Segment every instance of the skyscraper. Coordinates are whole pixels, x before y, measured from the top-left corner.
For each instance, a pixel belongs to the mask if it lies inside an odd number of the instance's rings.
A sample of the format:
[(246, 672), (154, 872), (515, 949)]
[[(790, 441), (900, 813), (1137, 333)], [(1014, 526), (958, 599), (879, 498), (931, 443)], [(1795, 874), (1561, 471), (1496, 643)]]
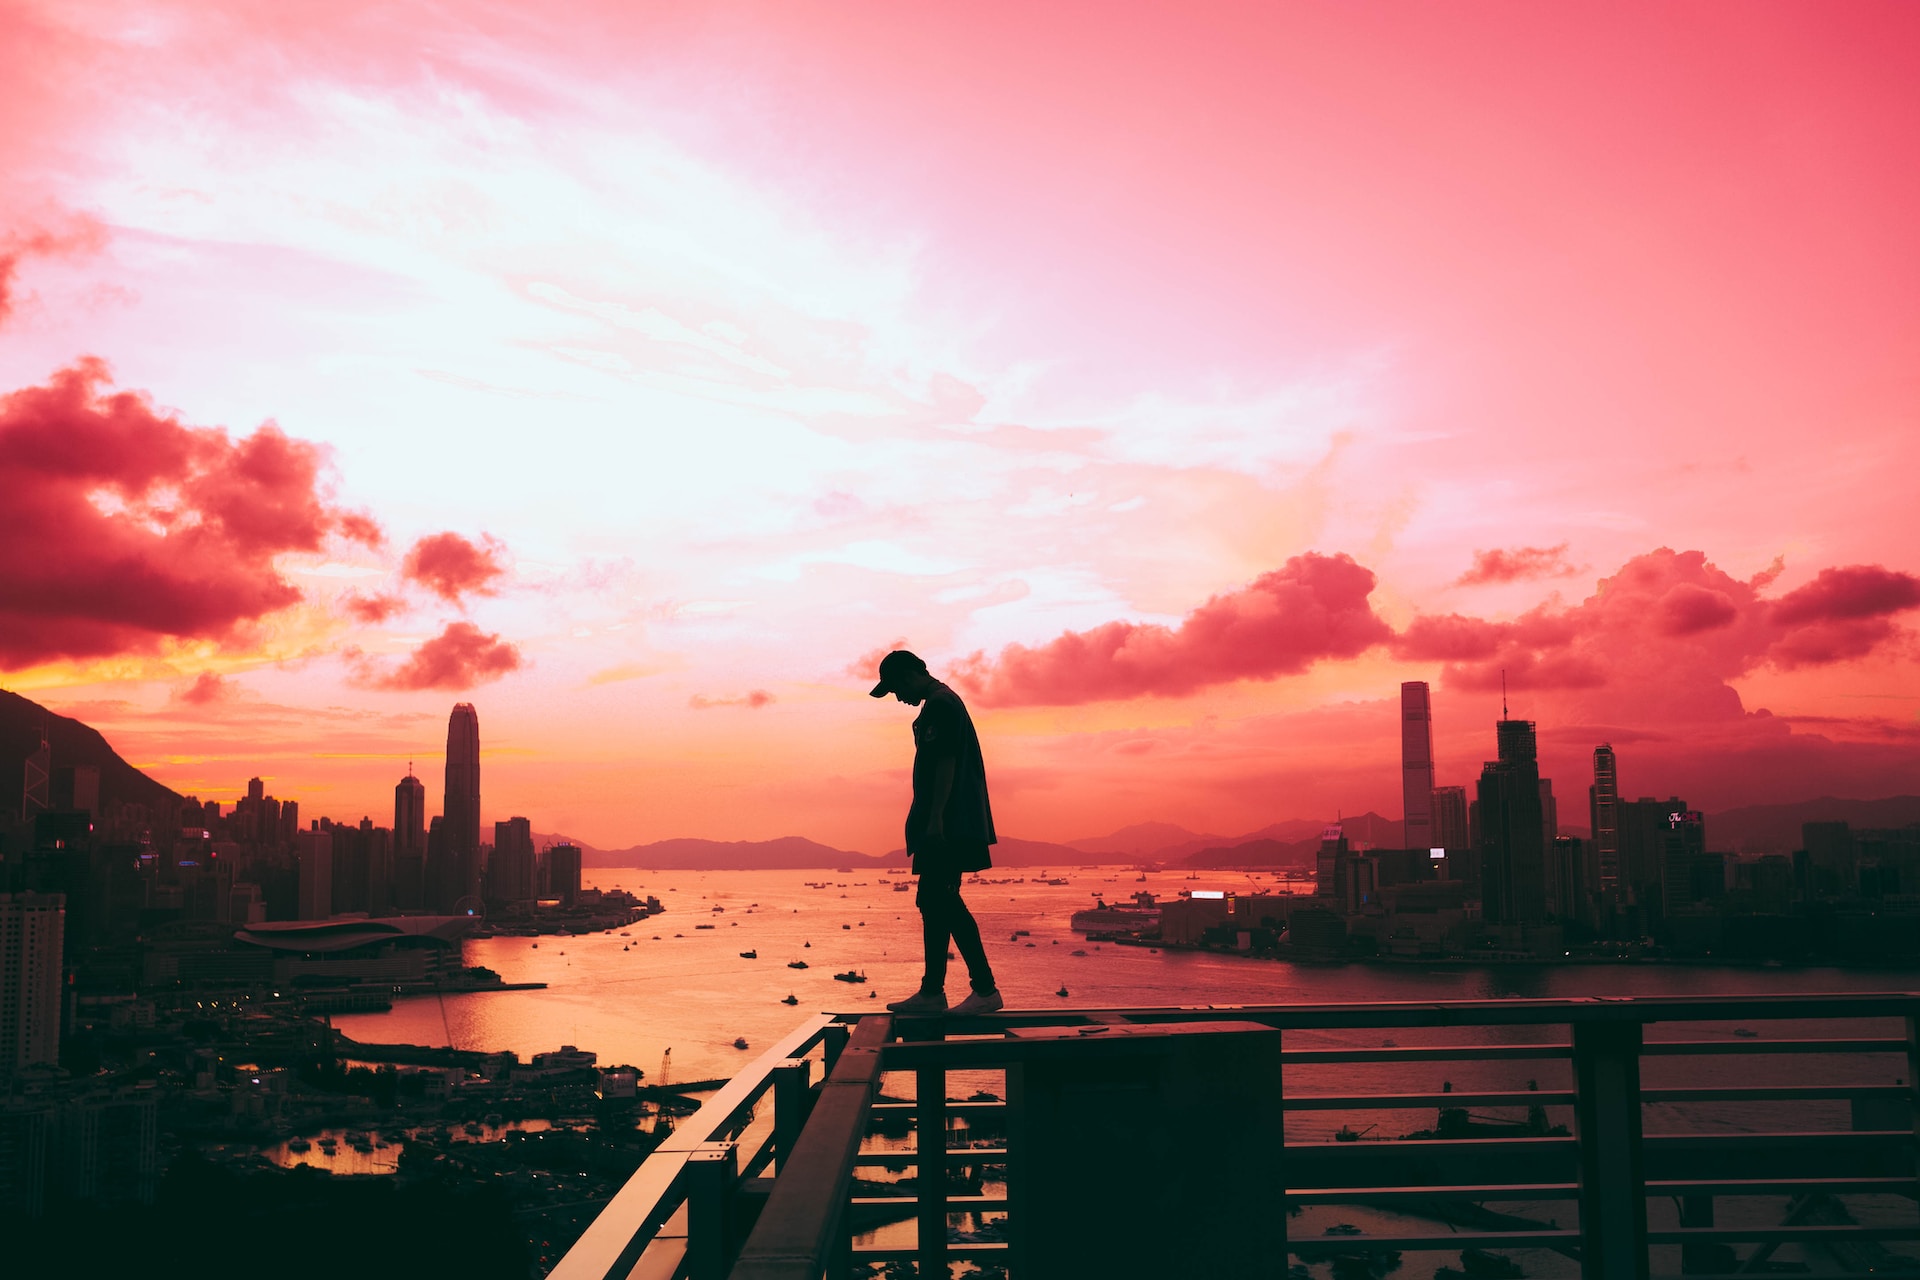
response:
[(1444, 847), (1451, 854), (1465, 851), (1471, 847), (1466, 790), (1460, 786), (1435, 787), (1432, 793), (1433, 844), (1428, 847)]
[(1434, 780), (1430, 696), (1427, 682), (1403, 682), (1401, 688), (1404, 848), (1427, 849), (1434, 847), (1432, 800)]
[(0, 894), (0, 1079), (28, 1066), (57, 1063), (59, 1056), (65, 901), (63, 894)]
[(1498, 760), (1485, 763), (1478, 787), (1480, 873), (1484, 916), (1490, 924), (1542, 924), (1547, 910), (1544, 880), (1546, 851), (1534, 723), (1503, 718), (1497, 724)]
[(488, 899), (503, 903), (531, 900), (536, 896), (535, 871), (535, 853), (528, 818), (517, 816), (494, 824), (495, 834), (494, 851), (487, 868)]
[[(447, 848), (454, 872), (455, 898), (479, 894), (480, 800), (480, 751), (477, 712), (471, 704), (461, 703), (454, 707), (449, 720), (445, 769), (444, 811)], [(451, 907), (452, 901), (441, 905)]]
[(395, 788), (393, 835), (394, 851), (397, 857), (422, 856), (425, 849), (425, 806), (424, 785), (413, 774), (410, 765), (408, 775), (399, 781)]
[(1609, 743), (1595, 747), (1593, 754), (1594, 782), (1590, 788), (1590, 822), (1599, 865), (1600, 889), (1604, 894), (1616, 891), (1620, 884), (1619, 795), (1615, 754)]
[(564, 843), (552, 846), (547, 852), (551, 895), (560, 899), (563, 906), (570, 907), (574, 905), (581, 888), (581, 850), (575, 845)]

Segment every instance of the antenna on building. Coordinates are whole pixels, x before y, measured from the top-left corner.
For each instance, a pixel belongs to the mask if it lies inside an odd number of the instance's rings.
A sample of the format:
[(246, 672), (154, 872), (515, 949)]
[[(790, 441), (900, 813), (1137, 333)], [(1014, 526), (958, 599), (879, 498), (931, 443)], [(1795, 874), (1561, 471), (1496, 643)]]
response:
[(1503, 667), (1501, 672), (1502, 680), (1502, 717), (1503, 721), (1509, 718), (1506, 681), (1506, 671)]

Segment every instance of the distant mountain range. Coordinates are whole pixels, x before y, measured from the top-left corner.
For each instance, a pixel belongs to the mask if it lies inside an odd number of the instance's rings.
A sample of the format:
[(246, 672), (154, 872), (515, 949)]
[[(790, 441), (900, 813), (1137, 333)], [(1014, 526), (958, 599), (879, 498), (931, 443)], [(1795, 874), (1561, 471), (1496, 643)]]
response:
[[(1094, 861), (1150, 862), (1199, 868), (1310, 864), (1328, 819), (1290, 819), (1233, 837), (1195, 831), (1167, 822), (1132, 824), (1109, 834), (1057, 843), (1005, 837), (992, 849), (995, 865), (1009, 867), (1069, 866)], [(24, 761), (39, 745), (39, 727), (44, 725), (54, 767), (91, 766), (99, 771), (102, 801), (140, 803), (156, 808), (178, 801), (180, 796), (123, 760), (94, 728), (13, 693), (0, 689), (0, 815), (18, 815), (22, 799)], [(577, 840), (586, 867), (597, 868), (752, 870), (859, 868), (905, 865), (904, 849), (876, 857), (792, 835), (769, 840), (739, 841), (675, 838), (606, 851)], [(1786, 852), (1801, 847), (1801, 824), (1814, 821), (1847, 821), (1856, 828), (1898, 827), (1920, 822), (1920, 794), (1869, 800), (1827, 797), (1789, 803), (1741, 807), (1705, 816), (1708, 847), (1747, 854)], [(1395, 849), (1403, 839), (1403, 824), (1371, 812), (1336, 819), (1355, 846)], [(536, 846), (568, 840), (565, 836), (537, 834)], [(1586, 835), (1582, 828), (1563, 822), (1562, 831)]]
[(0, 815), (17, 818), (21, 813), (26, 759), (40, 747), (40, 728), (44, 727), (53, 768), (90, 767), (98, 770), (101, 804), (138, 803), (157, 810), (179, 802), (181, 797), (124, 760), (95, 729), (80, 721), (60, 715), (20, 695), (0, 689)]

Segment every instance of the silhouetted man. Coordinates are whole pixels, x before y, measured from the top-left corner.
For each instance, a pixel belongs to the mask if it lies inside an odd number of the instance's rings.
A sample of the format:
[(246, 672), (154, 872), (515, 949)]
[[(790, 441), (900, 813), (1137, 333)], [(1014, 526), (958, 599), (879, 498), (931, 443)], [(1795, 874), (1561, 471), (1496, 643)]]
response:
[(905, 825), (906, 844), (919, 880), (916, 902), (922, 916), (926, 968), (918, 993), (887, 1006), (906, 1015), (949, 1013), (945, 992), (949, 937), (967, 965), (972, 993), (950, 1010), (956, 1015), (988, 1014), (1003, 1008), (977, 925), (959, 894), (962, 875), (990, 867), (989, 846), (996, 842), (978, 736), (963, 702), (952, 689), (932, 677), (923, 660), (907, 650), (894, 650), (881, 660), (873, 698), (892, 694), (903, 704), (923, 707), (912, 725), (915, 743), (912, 804)]

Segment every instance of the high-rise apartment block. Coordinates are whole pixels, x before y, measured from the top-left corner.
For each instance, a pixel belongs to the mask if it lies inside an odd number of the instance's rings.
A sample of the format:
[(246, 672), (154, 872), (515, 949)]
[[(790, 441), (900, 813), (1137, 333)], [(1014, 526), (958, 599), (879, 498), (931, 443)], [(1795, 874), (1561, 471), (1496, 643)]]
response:
[(536, 897), (535, 853), (529, 819), (517, 816), (494, 824), (495, 832), (494, 849), (487, 868), (488, 899), (503, 903), (531, 900)]
[(298, 873), (298, 920), (326, 920), (332, 915), (333, 861), (333, 831), (314, 830), (297, 833), (295, 844)]
[(1594, 782), (1589, 789), (1591, 834), (1596, 848), (1600, 891), (1613, 894), (1621, 885), (1619, 794), (1616, 757), (1609, 743), (1595, 747), (1593, 754)]
[(1427, 682), (1402, 683), (1401, 696), (1404, 847), (1418, 849), (1434, 848), (1432, 804), (1434, 784), (1430, 691)]
[(575, 845), (564, 843), (550, 846), (546, 858), (548, 869), (550, 895), (559, 899), (563, 906), (571, 907), (575, 904), (581, 888), (582, 878), (581, 872), (582, 858), (581, 850)]
[(1462, 786), (1441, 786), (1433, 789), (1431, 810), (1433, 822), (1432, 847), (1445, 848), (1450, 855), (1468, 850), (1471, 846), (1466, 789)]
[(59, 1057), (65, 900), (62, 894), (0, 894), (0, 1078), (31, 1066), (57, 1063)]

